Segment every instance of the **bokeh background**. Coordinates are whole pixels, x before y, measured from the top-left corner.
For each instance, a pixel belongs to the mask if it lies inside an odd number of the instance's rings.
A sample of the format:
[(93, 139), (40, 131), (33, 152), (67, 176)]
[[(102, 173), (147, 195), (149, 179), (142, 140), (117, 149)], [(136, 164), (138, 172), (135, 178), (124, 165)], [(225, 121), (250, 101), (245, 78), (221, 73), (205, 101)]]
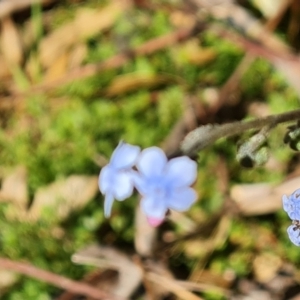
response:
[[(121, 139), (144, 148), (155, 145), (162, 147), (169, 157), (176, 156), (185, 134), (201, 125), (232, 122), (286, 112), (299, 107), (300, 85), (299, 35), (300, 31), (300, 4), (298, 0), (187, 0), (106, 0), (40, 0), (1, 0), (0, 5), (0, 180), (0, 298), (6, 300), (33, 300), (118, 299), (173, 299), (243, 300), (250, 299), (300, 299), (299, 248), (291, 243), (285, 231), (291, 222), (282, 209), (281, 198), (283, 194), (290, 194), (300, 186), (299, 154), (283, 143), (287, 125), (278, 126), (268, 139), (269, 158), (266, 164), (249, 169), (242, 167), (236, 159), (237, 146), (254, 132), (247, 132), (241, 136), (220, 140), (193, 157), (198, 163), (198, 179), (194, 186), (200, 196), (191, 210), (183, 214), (172, 212), (165, 223), (157, 229), (150, 228), (138, 207), (139, 200), (136, 194), (124, 202), (115, 202), (110, 220), (103, 217), (103, 198), (98, 189), (98, 174)], [(55, 274), (83, 282), (100, 291), (93, 299), (90, 294), (62, 287)], [(51, 281), (41, 270), (49, 271)], [(26, 263), (26, 268), (20, 268), (19, 262)]]

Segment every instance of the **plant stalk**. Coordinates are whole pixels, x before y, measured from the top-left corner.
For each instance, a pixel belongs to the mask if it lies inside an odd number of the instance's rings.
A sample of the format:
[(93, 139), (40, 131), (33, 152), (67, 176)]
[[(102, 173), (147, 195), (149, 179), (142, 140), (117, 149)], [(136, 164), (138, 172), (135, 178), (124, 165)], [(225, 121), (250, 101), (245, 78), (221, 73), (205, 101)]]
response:
[(229, 137), (241, 134), (246, 131), (256, 129), (260, 129), (266, 126), (272, 127), (273, 128), (277, 126), (278, 124), (300, 120), (300, 109), (295, 110), (276, 115), (272, 115), (262, 118), (260, 118), (248, 121), (238, 121), (221, 125), (215, 124), (204, 125), (197, 128), (188, 134), (183, 141), (181, 145), (181, 151), (186, 155), (191, 156), (195, 154), (206, 147), (211, 145), (216, 142), (220, 138)]

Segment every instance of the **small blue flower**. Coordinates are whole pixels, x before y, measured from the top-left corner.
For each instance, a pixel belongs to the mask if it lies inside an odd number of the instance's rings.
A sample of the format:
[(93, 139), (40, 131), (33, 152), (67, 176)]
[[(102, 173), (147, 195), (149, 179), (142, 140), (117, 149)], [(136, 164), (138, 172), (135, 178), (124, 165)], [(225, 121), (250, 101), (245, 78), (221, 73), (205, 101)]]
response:
[(300, 220), (300, 189), (297, 189), (294, 193), (289, 196), (283, 195), (282, 199), (283, 203), (283, 208), (287, 213), (291, 220)]
[(300, 246), (300, 225), (299, 221), (293, 221), (293, 225), (289, 226), (287, 230), (288, 235), (290, 239), (296, 246)]
[(134, 186), (133, 182), (132, 175), (133, 170), (131, 169), (134, 165), (137, 159), (141, 149), (137, 146), (130, 145), (121, 141), (114, 151), (111, 158), (109, 164), (102, 168), (100, 173), (98, 182), (100, 191), (105, 196), (104, 213), (107, 218), (111, 215), (111, 210), (114, 199), (120, 201), (124, 200), (132, 195)]
[(134, 179), (136, 187), (142, 196), (141, 207), (148, 218), (150, 224), (157, 226), (163, 221), (168, 210), (171, 209), (179, 211), (185, 211), (189, 209), (192, 204), (197, 200), (197, 193), (189, 186), (196, 180), (197, 174), (197, 164), (192, 160), (185, 156), (172, 159), (168, 162), (166, 155), (159, 147), (151, 147), (142, 151), (137, 162), (137, 168), (140, 173), (135, 173)]

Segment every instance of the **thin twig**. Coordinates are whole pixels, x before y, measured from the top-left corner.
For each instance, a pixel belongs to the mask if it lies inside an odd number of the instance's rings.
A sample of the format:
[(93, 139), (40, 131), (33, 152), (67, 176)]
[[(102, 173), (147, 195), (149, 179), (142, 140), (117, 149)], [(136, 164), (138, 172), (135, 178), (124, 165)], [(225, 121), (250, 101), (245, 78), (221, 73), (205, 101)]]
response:
[(15, 96), (24, 96), (24, 94), (39, 92), (44, 92), (52, 89), (62, 85), (70, 83), (76, 80), (92, 76), (105, 71), (121, 67), (137, 56), (149, 55), (158, 51), (166, 48), (172, 45), (185, 40), (199, 33), (199, 25), (192, 28), (186, 29), (180, 29), (176, 31), (166, 35), (158, 37), (148, 41), (140, 46), (135, 48), (131, 50), (125, 51), (112, 57), (108, 59), (103, 62), (92, 64), (88, 64), (70, 71), (71, 72), (62, 77), (54, 81), (47, 83), (37, 85), (31, 87), (29, 91), (23, 92), (16, 91)]
[(253, 129), (260, 129), (264, 127), (270, 125), (275, 126), (282, 123), (300, 120), (300, 109), (276, 115), (272, 115), (262, 118), (255, 119), (250, 121), (241, 121), (229, 123), (221, 125), (215, 124), (217, 125), (206, 125), (199, 127), (193, 131), (188, 134), (182, 143), (181, 148), (182, 152), (187, 155), (194, 155), (197, 151), (201, 150), (206, 147), (211, 145), (215, 142), (220, 138), (224, 137), (228, 137), (241, 134), (246, 131)]
[[(237, 87), (239, 85), (240, 79), (245, 73), (249, 68), (251, 64), (255, 61), (256, 57), (255, 55), (252, 55), (252, 53), (246, 52), (244, 57), (235, 70), (224, 85), (220, 91), (219, 95), (219, 99), (218, 106), (214, 108), (216, 109), (220, 106)], [(263, 28), (270, 31), (274, 31), (283, 17), (285, 13), (291, 4), (291, 0), (285, 0), (281, 5), (276, 15), (269, 19), (267, 21), (264, 25)]]
[(239, 31), (244, 33), (247, 37), (253, 39), (260, 44), (265, 46), (265, 48), (273, 50), (276, 53), (280, 55), (290, 55), (291, 51), (289, 46), (267, 30), (264, 27), (260, 22), (247, 11), (242, 7), (238, 5), (232, 1), (225, 1), (221, 4), (216, 5), (215, 1), (199, 0), (189, 0), (200, 9), (205, 9), (209, 15), (210, 15), (215, 19), (226, 23), (230, 23), (233, 28)]
[[(6, 258), (0, 258), (0, 264), (1, 268), (2, 268), (29, 276), (38, 280), (44, 281), (57, 287), (61, 289), (67, 290), (73, 293), (83, 295), (90, 297), (94, 299), (106, 299), (117, 300), (117, 298), (110, 295), (98, 289), (81, 282), (75, 281), (48, 271), (43, 270), (26, 263), (14, 261)], [(118, 300), (122, 300), (119, 297)]]

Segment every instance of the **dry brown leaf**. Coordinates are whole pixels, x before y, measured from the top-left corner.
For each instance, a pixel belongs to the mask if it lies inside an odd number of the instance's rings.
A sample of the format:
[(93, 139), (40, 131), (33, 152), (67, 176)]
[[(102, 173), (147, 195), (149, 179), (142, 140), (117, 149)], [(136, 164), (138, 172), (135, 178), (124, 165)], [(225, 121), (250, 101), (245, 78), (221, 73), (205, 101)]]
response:
[(85, 58), (86, 58), (87, 52), (87, 47), (85, 44), (81, 43), (82, 44), (79, 44), (74, 47), (69, 55), (68, 65), (68, 69), (73, 69), (81, 65)]
[(194, 51), (190, 53), (189, 52), (188, 58), (191, 63), (197, 65), (201, 66), (210, 62), (216, 59), (217, 54), (216, 53), (213, 49), (201, 49), (201, 47), (198, 51)]
[(2, 183), (2, 187), (0, 191), (0, 202), (11, 202), (16, 205), (19, 209), (24, 210), (27, 208), (28, 203), (27, 180), (27, 174), (25, 166), (20, 166), (14, 169), (12, 173), (8, 174), (8, 176), (4, 178)]
[(263, 284), (267, 283), (273, 279), (276, 275), (282, 265), (282, 262), (280, 257), (274, 254), (270, 253), (263, 253), (256, 256), (253, 261), (253, 269), (254, 275), (257, 281)]
[(173, 47), (172, 52), (173, 60), (179, 65), (189, 63), (201, 66), (211, 62), (212, 61), (216, 58), (217, 54), (215, 50), (210, 48), (203, 48), (199, 45), (199, 41), (196, 39), (191, 39), (183, 44), (176, 47)]
[(87, 52), (87, 48), (84, 44), (80, 44), (76, 46), (75, 46), (71, 49), (63, 53), (58, 57), (56, 59), (53, 63), (47, 70), (43, 80), (44, 83), (54, 81), (59, 78), (65, 75), (67, 71), (73, 68), (75, 68), (82, 64)]
[(203, 65), (212, 61), (216, 59), (217, 54), (215, 50), (210, 48), (201, 48), (197, 40), (194, 39), (189, 41), (185, 44), (184, 50), (187, 60), (191, 63), (197, 65)]
[(11, 74), (8, 64), (3, 56), (0, 56), (0, 78), (3, 79), (7, 78), (11, 76)]
[[(91, 245), (79, 251), (72, 256), (72, 262), (79, 264), (84, 264), (96, 266), (102, 268), (107, 268), (117, 270), (119, 274), (118, 280), (110, 285), (110, 290), (107, 290), (109, 293), (123, 298), (128, 299), (140, 284), (142, 280), (142, 271), (140, 267), (132, 261), (130, 257), (112, 247), (105, 247), (100, 245)], [(98, 286), (101, 287), (101, 281)]]
[(280, 184), (275, 186), (269, 183), (264, 183), (246, 184), (236, 185), (231, 188), (230, 195), (232, 199), (236, 202), (240, 210), (243, 215), (260, 215), (272, 213), (282, 208), (282, 197), (284, 194), (289, 195), (297, 189), (299, 188), (300, 177), (296, 177)]
[(98, 177), (96, 176), (73, 175), (65, 179), (55, 182), (45, 187), (38, 189), (35, 195), (33, 203), (28, 215), (30, 220), (36, 220), (42, 217), (44, 213), (52, 213), (53, 220), (60, 221), (66, 219), (72, 212), (80, 210), (82, 208), (94, 197), (98, 190)]
[(17, 274), (14, 272), (4, 270), (0, 268), (0, 279), (1, 277), (0, 284), (0, 296), (6, 293), (8, 289), (18, 281), (18, 274)]
[(51, 34), (42, 39), (39, 48), (39, 56), (42, 66), (47, 68), (51, 66), (55, 60), (68, 50), (75, 43), (76, 39), (76, 32), (73, 23), (69, 23), (63, 26), (62, 26)]
[(108, 28), (113, 25), (119, 15), (124, 11), (125, 5), (122, 5), (123, 2), (116, 1), (100, 10), (83, 9), (79, 9), (77, 14), (74, 20), (62, 26), (42, 40), (40, 46), (40, 51), (39, 55), (41, 63), (46, 68), (51, 66), (56, 59), (68, 50), (76, 43), (81, 42), (82, 40), (94, 35), (98, 34), (103, 30)]
[(147, 74), (141, 74), (135, 73), (133, 74), (127, 74), (116, 77), (105, 91), (104, 94), (109, 97), (117, 96), (125, 93), (134, 91), (138, 89), (145, 88), (151, 88), (159, 86), (165, 84), (171, 80), (169, 76), (155, 76)]
[(96, 34), (98, 34), (102, 31), (112, 26), (116, 20), (117, 17), (123, 12), (124, 6), (121, 5), (121, 2), (113, 2), (104, 8), (100, 10), (90, 9), (83, 9), (78, 12), (74, 21), (74, 25), (77, 33), (80, 39), (85, 39), (90, 37)]
[(173, 26), (180, 28), (190, 28), (194, 27), (196, 22), (196, 18), (194, 14), (189, 14), (179, 10), (175, 10), (177, 11), (171, 12), (170, 16), (170, 20)]
[(53, 81), (59, 78), (65, 74), (67, 70), (69, 55), (66, 51), (59, 56), (47, 70), (43, 79), (43, 83), (44, 81), (45, 83)]
[(4, 57), (9, 64), (16, 65), (20, 65), (23, 59), (23, 51), (20, 36), (18, 30), (15, 25), (15, 24), (10, 17), (8, 17), (2, 20), (1, 41), (1, 49)]

